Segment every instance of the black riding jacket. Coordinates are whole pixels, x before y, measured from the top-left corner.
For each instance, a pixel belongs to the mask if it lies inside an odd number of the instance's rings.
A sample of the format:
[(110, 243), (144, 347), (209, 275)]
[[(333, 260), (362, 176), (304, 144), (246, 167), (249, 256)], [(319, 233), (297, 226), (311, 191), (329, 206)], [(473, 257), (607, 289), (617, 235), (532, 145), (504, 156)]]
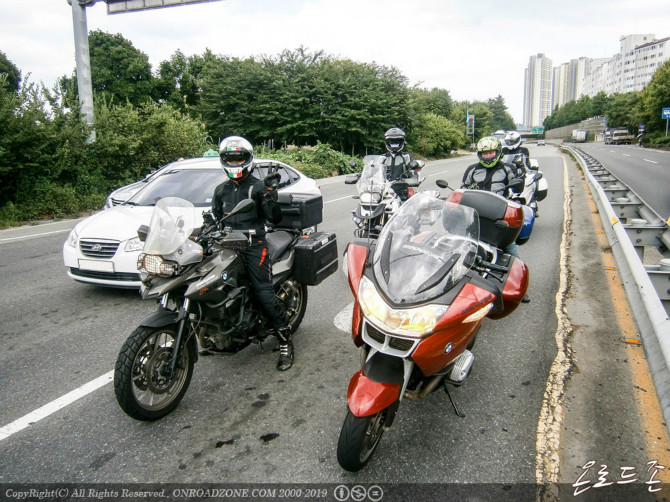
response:
[(282, 218), (281, 210), (278, 202), (267, 196), (267, 190), (263, 181), (249, 175), (241, 181), (226, 180), (215, 188), (212, 204), (212, 210), (217, 221), (230, 212), (240, 201), (250, 198), (256, 202), (256, 211), (238, 214), (226, 220), (224, 224), (236, 230), (256, 230), (256, 237), (265, 237), (265, 226), (266, 222), (275, 224), (280, 222)]

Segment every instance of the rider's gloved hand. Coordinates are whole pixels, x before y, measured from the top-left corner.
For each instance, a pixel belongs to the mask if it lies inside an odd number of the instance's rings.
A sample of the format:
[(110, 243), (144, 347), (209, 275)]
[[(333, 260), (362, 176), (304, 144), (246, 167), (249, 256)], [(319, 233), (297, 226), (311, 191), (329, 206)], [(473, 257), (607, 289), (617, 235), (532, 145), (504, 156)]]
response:
[(278, 192), (276, 188), (266, 187), (264, 188), (262, 195), (263, 199), (266, 200), (277, 201), (278, 199)]

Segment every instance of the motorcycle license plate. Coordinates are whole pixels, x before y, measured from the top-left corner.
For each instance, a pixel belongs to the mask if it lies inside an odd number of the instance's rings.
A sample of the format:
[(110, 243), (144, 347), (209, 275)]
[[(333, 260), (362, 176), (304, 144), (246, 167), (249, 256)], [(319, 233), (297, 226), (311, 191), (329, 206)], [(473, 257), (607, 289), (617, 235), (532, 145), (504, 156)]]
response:
[(114, 264), (110, 261), (88, 260), (83, 259), (79, 259), (79, 268), (81, 269), (94, 271), (105, 272), (114, 272)]

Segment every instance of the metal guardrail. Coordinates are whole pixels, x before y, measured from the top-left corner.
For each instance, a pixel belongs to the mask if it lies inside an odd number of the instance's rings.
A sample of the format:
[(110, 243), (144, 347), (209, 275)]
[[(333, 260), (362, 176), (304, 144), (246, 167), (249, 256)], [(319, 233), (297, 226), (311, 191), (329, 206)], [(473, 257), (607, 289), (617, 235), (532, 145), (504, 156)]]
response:
[[(664, 221), (632, 190), (605, 169), (599, 161), (578, 148), (562, 145), (562, 149), (569, 151), (582, 167), (588, 184), (594, 197), (608, 241), (611, 247), (640, 336), (650, 368), (667, 427), (670, 433), (670, 309), (670, 224)], [(658, 265), (643, 265), (645, 248), (654, 247), (662, 257)]]

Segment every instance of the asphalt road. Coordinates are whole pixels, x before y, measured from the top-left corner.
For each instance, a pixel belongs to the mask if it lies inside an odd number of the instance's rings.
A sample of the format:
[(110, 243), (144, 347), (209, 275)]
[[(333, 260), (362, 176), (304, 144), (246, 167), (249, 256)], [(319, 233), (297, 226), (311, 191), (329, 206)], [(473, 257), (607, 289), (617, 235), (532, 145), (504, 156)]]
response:
[[(437, 483), (523, 485), (563, 483), (561, 493), (569, 493), (581, 474), (594, 485), (596, 474), (582, 469), (589, 460), (610, 466), (616, 474), (622, 465), (636, 465), (641, 478), (635, 485), (642, 497), (648, 492), (642, 469), (667, 446), (667, 436), (649, 428), (641, 415), (640, 383), (631, 366), (645, 374), (641, 348), (623, 344), (617, 314), (627, 307), (613, 299), (603, 259), (608, 251), (598, 240), (598, 231), (578, 169), (554, 147), (531, 147), (531, 155), (539, 161), (550, 188), (529, 242), (519, 249), (531, 272), (530, 301), (504, 320), (485, 320), (474, 350), (476, 362), (470, 379), (451, 393), (466, 417), (457, 417), (445, 393), (437, 392), (421, 402), (402, 401), (394, 426), (386, 432), (370, 464), (358, 474), (345, 473), (337, 464), (336, 445), (345, 412), (348, 380), (359, 369), (359, 355), (348, 334), (335, 324), (353, 300), (344, 275), (339, 271), (311, 290), (306, 317), (295, 337), (296, 363), (288, 373), (276, 372), (276, 342), (250, 347), (236, 355), (201, 358), (186, 396), (174, 413), (154, 423), (140, 423), (126, 416), (117, 405), (111, 383), (103, 383), (112, 370), (119, 349), (140, 318), (154, 309), (135, 292), (92, 287), (69, 280), (62, 265), (61, 248), (73, 221), (0, 231), (0, 430), (70, 392), (103, 376), (102, 384), (70, 404), (15, 433), (0, 435), (0, 483), (332, 483), (417, 484), (415, 496)], [(325, 219), (319, 229), (337, 233), (340, 254), (352, 236), (353, 185), (345, 185), (342, 177), (322, 180)], [(436, 189), (434, 181), (442, 177), (455, 187), (473, 157), (428, 162), (422, 189)], [(643, 389), (653, 404), (644, 410), (652, 422), (663, 421), (653, 410), (654, 387)]]

